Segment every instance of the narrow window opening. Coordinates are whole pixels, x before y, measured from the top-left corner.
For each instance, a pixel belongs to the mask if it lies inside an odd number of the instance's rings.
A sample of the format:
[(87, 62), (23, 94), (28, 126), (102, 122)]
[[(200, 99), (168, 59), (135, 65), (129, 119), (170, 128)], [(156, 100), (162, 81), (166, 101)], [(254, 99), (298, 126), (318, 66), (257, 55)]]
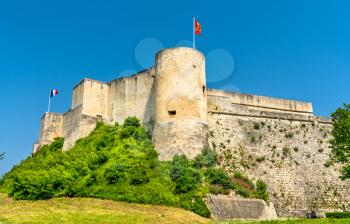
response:
[(170, 110), (172, 111), (168, 111), (168, 114), (172, 116), (176, 115), (176, 110)]
[(204, 86), (202, 87), (203, 91), (204, 96), (205, 95), (206, 87)]

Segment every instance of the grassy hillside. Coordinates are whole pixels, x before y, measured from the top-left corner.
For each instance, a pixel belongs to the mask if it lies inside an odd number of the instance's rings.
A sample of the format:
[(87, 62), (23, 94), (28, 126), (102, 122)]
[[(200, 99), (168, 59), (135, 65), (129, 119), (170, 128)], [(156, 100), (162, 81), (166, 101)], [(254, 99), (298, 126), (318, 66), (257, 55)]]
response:
[(134, 204), (123, 202), (86, 198), (56, 198), (48, 200), (30, 201), (21, 200), (17, 201), (11, 199), (0, 193), (0, 222), (9, 223), (97, 223), (182, 223), (206, 223), (208, 220), (188, 211), (182, 209), (162, 206)]
[(36, 200), (66, 196), (71, 197), (88, 197), (149, 204), (165, 205), (184, 208), (205, 217), (209, 217), (210, 213), (203, 200), (207, 193), (222, 194), (228, 194), (231, 190), (245, 197), (261, 198), (267, 200), (268, 196), (265, 183), (259, 180), (256, 185), (243, 175), (237, 172), (231, 179), (222, 169), (218, 168), (216, 155), (211, 149), (206, 149), (192, 161), (183, 156), (175, 156), (172, 161), (167, 162), (159, 161), (148, 131), (144, 128), (136, 118), (127, 118), (123, 124), (108, 125), (98, 122), (96, 129), (87, 137), (79, 140), (72, 149), (67, 152), (62, 152), (63, 139), (58, 139), (50, 145), (42, 147), (40, 151), (32, 157), (27, 158), (5, 175), (0, 182), (0, 191), (6, 193), (15, 199)]
[(189, 211), (178, 208), (168, 207), (156, 205), (146, 205), (106, 200), (87, 198), (69, 198), (65, 197), (46, 200), (31, 201), (25, 200), (14, 200), (8, 197), (4, 194), (0, 194), (0, 223), (20, 223), (45, 224), (50, 223), (54, 224), (59, 223), (80, 223), (98, 224), (105, 223), (131, 223), (135, 224), (142, 223), (162, 223), (166, 224), (175, 223), (197, 223), (220, 224), (312, 224), (350, 224), (350, 219), (340, 219), (336, 220), (328, 219), (302, 220), (295, 220), (256, 222), (242, 222), (238, 221), (222, 222), (211, 220), (201, 217)]

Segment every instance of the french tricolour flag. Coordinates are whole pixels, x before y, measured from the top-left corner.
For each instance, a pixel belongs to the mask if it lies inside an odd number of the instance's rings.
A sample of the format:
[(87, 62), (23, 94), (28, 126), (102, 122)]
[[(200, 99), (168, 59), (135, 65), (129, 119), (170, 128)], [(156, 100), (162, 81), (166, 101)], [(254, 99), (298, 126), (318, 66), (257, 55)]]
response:
[(58, 90), (56, 89), (52, 89), (50, 92), (50, 97), (53, 97), (57, 95), (58, 94)]

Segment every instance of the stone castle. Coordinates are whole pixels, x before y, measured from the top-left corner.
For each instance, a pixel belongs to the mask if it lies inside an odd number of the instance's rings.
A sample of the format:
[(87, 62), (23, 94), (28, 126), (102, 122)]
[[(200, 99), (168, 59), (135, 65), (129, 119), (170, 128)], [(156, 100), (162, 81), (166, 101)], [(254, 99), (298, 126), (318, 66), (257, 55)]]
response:
[(254, 180), (262, 179), (267, 183), (271, 199), (275, 206), (277, 215), (283, 217), (304, 217), (311, 212), (321, 215), (326, 211), (343, 210), (350, 210), (350, 181), (340, 181), (340, 167), (326, 165), (330, 154), (329, 143), (332, 120), (314, 115), (311, 103), (208, 89), (206, 85), (205, 58), (199, 51), (191, 48), (173, 48), (161, 51), (157, 54), (155, 66), (132, 76), (119, 78), (107, 83), (89, 79), (85, 79), (73, 88), (72, 108), (64, 114), (45, 113), (41, 120), (41, 129), (39, 139), (34, 145), (33, 153), (37, 152), (42, 145), (48, 144), (58, 137), (65, 137), (63, 150), (69, 150), (77, 140), (88, 135), (95, 127), (97, 121), (103, 121), (107, 123), (123, 122), (128, 116), (137, 116), (152, 133), (152, 139), (161, 160), (169, 160), (176, 154), (184, 154), (189, 158), (194, 158), (207, 144), (219, 154), (220, 165), (228, 171), (242, 171)]

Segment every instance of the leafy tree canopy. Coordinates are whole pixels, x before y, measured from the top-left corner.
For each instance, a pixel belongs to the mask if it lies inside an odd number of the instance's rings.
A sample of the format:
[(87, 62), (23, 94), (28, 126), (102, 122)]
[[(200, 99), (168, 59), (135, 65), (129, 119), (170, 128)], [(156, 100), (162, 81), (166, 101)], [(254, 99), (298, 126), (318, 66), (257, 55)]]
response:
[(335, 161), (343, 164), (342, 179), (346, 179), (350, 178), (350, 104), (344, 104), (343, 107), (338, 108), (332, 115), (333, 121), (332, 140), (330, 141), (332, 150), (332, 154)]
[(202, 153), (193, 160), (189, 160), (184, 156), (174, 156), (173, 160), (168, 162), (158, 160), (158, 155), (153, 145), (148, 130), (142, 126), (136, 117), (126, 118), (124, 124), (107, 125), (102, 123), (98, 123), (95, 130), (88, 136), (77, 141), (74, 147), (66, 152), (62, 152), (64, 139), (58, 138), (51, 144), (42, 147), (40, 151), (18, 164), (0, 180), (0, 191), (4, 192), (15, 199), (34, 200), (64, 196), (91, 197), (150, 204), (160, 204), (179, 207), (190, 210), (202, 216), (209, 217), (210, 213), (203, 199), (207, 193), (222, 193), (227, 194), (233, 191), (245, 197), (250, 197), (266, 199), (266, 186), (258, 183), (257, 188), (253, 186), (246, 189), (245, 186), (252, 185), (246, 177), (240, 174), (230, 178), (217, 164), (217, 157), (214, 151), (209, 148), (205, 148)]

